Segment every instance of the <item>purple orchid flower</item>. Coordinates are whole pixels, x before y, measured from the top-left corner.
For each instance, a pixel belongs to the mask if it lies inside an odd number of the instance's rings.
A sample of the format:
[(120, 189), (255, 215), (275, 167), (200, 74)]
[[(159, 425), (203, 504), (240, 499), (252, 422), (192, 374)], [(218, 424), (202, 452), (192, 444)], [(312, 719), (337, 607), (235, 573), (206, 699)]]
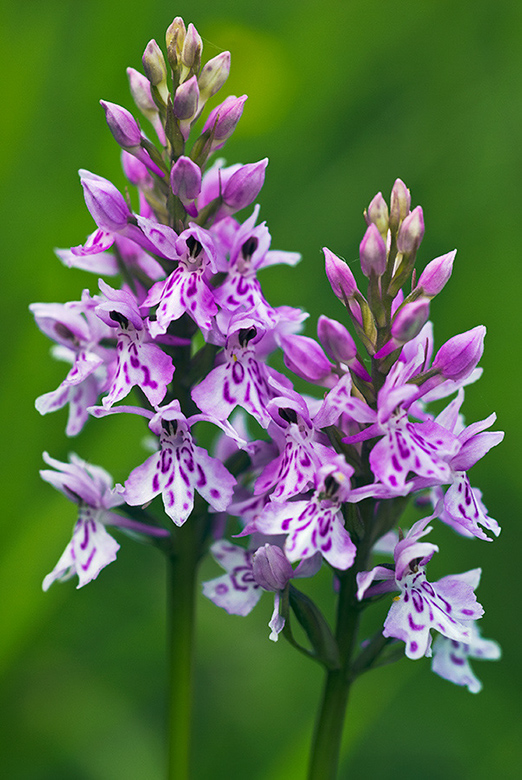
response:
[(225, 570), (227, 574), (203, 583), (203, 594), (215, 604), (224, 609), (230, 614), (245, 616), (251, 612), (261, 597), (263, 590), (274, 592), (274, 610), (268, 625), (271, 630), (269, 640), (276, 641), (285, 624), (284, 618), (279, 614), (280, 594), (290, 580), (295, 577), (307, 577), (313, 575), (317, 570), (318, 561), (314, 559), (311, 565), (300, 565), (294, 570), (281, 548), (276, 544), (266, 542), (258, 547), (258, 542), (269, 537), (254, 536), (249, 549), (231, 544), (224, 540), (220, 540), (214, 543), (210, 550), (213, 557)]
[(100, 319), (108, 325), (117, 329), (117, 341), (118, 361), (116, 374), (107, 395), (103, 400), (104, 407), (108, 408), (126, 396), (134, 386), (138, 385), (152, 405), (158, 405), (165, 396), (167, 386), (172, 379), (174, 368), (171, 358), (156, 345), (152, 343), (146, 325), (139, 311), (137, 300), (128, 290), (117, 291), (100, 279), (99, 284), (105, 299), (96, 307), (96, 312)]
[(71, 454), (69, 463), (63, 463), (44, 453), (42, 458), (55, 470), (45, 469), (40, 471), (41, 477), (63, 493), (68, 498), (78, 505), (78, 517), (71, 540), (52, 572), (45, 577), (42, 587), (45, 592), (54, 581), (65, 581), (78, 574), (78, 589), (96, 578), (102, 569), (116, 559), (116, 555), (120, 545), (106, 531), (105, 526), (109, 524), (152, 535), (161, 536), (167, 535), (167, 531), (133, 521), (114, 513), (111, 509), (124, 503), (124, 499), (120, 492), (112, 488), (112, 477), (101, 467), (90, 465), (75, 455)]
[[(436, 417), (436, 422), (456, 435), (460, 446), (458, 452), (449, 461), (450, 470), (449, 485), (441, 503), (442, 489), (436, 488), (432, 491), (434, 504), (440, 507), (439, 518), (463, 535), (471, 535), (487, 541), (492, 540), (481, 528), (491, 531), (497, 537), (500, 533), (500, 527), (496, 521), (488, 515), (479, 490), (471, 487), (467, 471), (494, 446), (498, 445), (503, 440), (504, 432), (490, 432), (485, 430), (493, 424), (496, 419), (495, 413), (483, 420), (464, 427), (459, 412), (464, 399), (464, 391), (461, 387), (456, 398)], [(421, 490), (425, 487), (431, 487), (430, 481), (420, 478), (414, 478), (413, 485), (415, 490)]]
[[(213, 543), (210, 551), (215, 560), (226, 570), (226, 574), (212, 580), (203, 583), (203, 594), (218, 606), (224, 609), (230, 614), (245, 616), (251, 612), (261, 597), (264, 588), (256, 579), (253, 561), (255, 553), (222, 540)], [(271, 632), (269, 638), (273, 641), (278, 641), (278, 635), (284, 626), (284, 619), (279, 614), (279, 605), (280, 599), (279, 590), (270, 588), (274, 593), (274, 610), (269, 625)], [(292, 577), (294, 573), (290, 564), (287, 560), (288, 565), (287, 580)], [(272, 550), (279, 550), (269, 545), (264, 545)]]
[(100, 346), (101, 340), (112, 335), (110, 329), (95, 315), (94, 310), (99, 301), (84, 290), (81, 302), (70, 302), (66, 304), (54, 304), (34, 303), (30, 308), (40, 329), (58, 344), (51, 349), (54, 357), (72, 364), (70, 371), (56, 390), (44, 394), (36, 399), (35, 406), (42, 415), (53, 412), (69, 404), (69, 412), (66, 430), (67, 436), (75, 436), (81, 431), (88, 417), (87, 408), (96, 403), (99, 395), (107, 390), (115, 371), (115, 350)]
[[(438, 635), (433, 644), (432, 671), (447, 680), (461, 686), (466, 686), (471, 693), (478, 693), (482, 688), (482, 684), (472, 670), (469, 659), (498, 660), (501, 656), (501, 649), (499, 644), (493, 640), (483, 638), (475, 621), (469, 621), (470, 636), (466, 642), (460, 642), (442, 635)], [(474, 589), (478, 586), (481, 572), (479, 568), (456, 576), (455, 577)]]
[(350, 479), (354, 470), (345, 460), (343, 456), (331, 453), (329, 463), (317, 469), (315, 479), (315, 491), (310, 499), (281, 502), (268, 502), (246, 527), (242, 533), (259, 532), (272, 535), (287, 534), (285, 545), (285, 554), (290, 562), (313, 557), (319, 552), (334, 568), (345, 570), (351, 566), (355, 558), (356, 548), (344, 526), (341, 504), (348, 499), (350, 491)]
[[(438, 548), (435, 544), (418, 541), (432, 529), (426, 527), (433, 516), (415, 522), (407, 535), (394, 547), (395, 572), (380, 565), (368, 572), (363, 572), (357, 575), (359, 599), (398, 589), (401, 593), (394, 600), (384, 624), (383, 635), (404, 641), (406, 645), (406, 656), (413, 659), (431, 655), (431, 628), (453, 640), (466, 643), (470, 640), (469, 622), (482, 617), (483, 610), (476, 600), (473, 587), (466, 581), (466, 575), (447, 576), (432, 584), (426, 580), (425, 567)], [(372, 585), (373, 580), (382, 580), (378, 584)]]
[(408, 379), (418, 373), (425, 359), (421, 348), (406, 362), (398, 361), (390, 371), (378, 395), (377, 422), (356, 435), (346, 437), (344, 441), (352, 444), (379, 436), (383, 436), (373, 447), (370, 454), (370, 464), (375, 477), (392, 489), (402, 490), (410, 472), (431, 481), (432, 485), (450, 482), (451, 469), (448, 463), (460, 448), (457, 437), (441, 425), (433, 421), (413, 422), (409, 420), (408, 412), (411, 405), (422, 393), (416, 385), (408, 383)]
[(267, 410), (272, 418), (268, 431), (280, 447), (280, 455), (266, 466), (256, 481), (254, 491), (257, 495), (275, 488), (271, 494), (271, 500), (281, 502), (307, 490), (310, 485), (314, 483), (316, 473), (321, 466), (335, 460), (335, 452), (326, 444), (327, 438), (315, 428), (310, 418), (310, 414), (304, 400), (295, 392), (288, 390), (285, 395), (274, 398), (267, 405)]
[[(137, 413), (150, 419), (149, 428), (159, 437), (160, 449), (147, 459), (144, 463), (133, 470), (125, 483), (124, 498), (129, 505), (144, 505), (161, 493), (166, 512), (176, 525), (182, 526), (191, 513), (194, 505), (194, 491), (198, 492), (216, 512), (225, 511), (230, 503), (236, 481), (221, 462), (209, 455), (206, 450), (196, 445), (190, 432), (190, 427), (195, 421), (208, 420), (234, 433), (231, 428), (205, 415), (196, 415), (187, 419), (181, 411), (179, 401), (175, 400), (163, 407), (156, 407), (156, 413), (137, 407), (119, 407), (120, 411)], [(104, 416), (106, 410), (92, 410), (96, 416)]]
[(156, 320), (151, 322), (150, 329), (154, 336), (165, 332), (172, 321), (180, 318), (186, 311), (202, 330), (210, 330), (212, 326), (212, 318), (219, 311), (207, 279), (207, 271), (216, 272), (217, 251), (211, 236), (208, 231), (195, 225), (183, 232), (175, 242), (176, 257), (179, 261), (178, 267), (172, 272), (166, 280), (158, 282), (151, 288), (142, 306), (157, 306)]
[[(220, 306), (232, 312), (242, 309), (246, 311), (255, 310), (257, 317), (269, 327), (277, 321), (277, 314), (264, 298), (259, 282), (256, 277), (257, 271), (265, 267), (280, 263), (294, 265), (301, 259), (298, 253), (275, 251), (269, 251), (271, 237), (265, 223), (255, 226), (259, 212), (259, 206), (256, 206), (253, 213), (243, 224), (238, 226), (230, 243), (230, 263), (227, 276), (222, 285), (215, 292), (215, 297)], [(233, 221), (232, 225), (238, 225)]]
[(291, 383), (284, 376), (257, 359), (256, 345), (263, 338), (265, 331), (262, 321), (253, 318), (251, 314), (240, 314), (230, 320), (228, 335), (224, 351), (220, 357), (221, 363), (214, 368), (201, 383), (192, 390), (192, 398), (199, 408), (204, 412), (222, 420), (227, 419), (238, 404), (255, 418), (263, 427), (267, 427), (271, 419), (267, 409), (267, 403), (281, 392), (280, 388), (291, 388)]

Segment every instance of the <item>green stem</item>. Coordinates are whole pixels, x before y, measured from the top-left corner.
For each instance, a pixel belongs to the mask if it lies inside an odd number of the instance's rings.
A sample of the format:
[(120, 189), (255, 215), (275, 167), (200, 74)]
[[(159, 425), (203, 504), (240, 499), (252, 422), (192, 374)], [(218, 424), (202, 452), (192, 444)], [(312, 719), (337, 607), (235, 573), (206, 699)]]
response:
[(168, 749), (168, 780), (190, 780), (191, 754), (193, 655), (195, 620), (195, 597), (198, 563), (198, 537), (196, 524), (189, 521), (184, 526), (175, 529), (175, 551), (167, 557), (168, 575), (168, 654), (170, 669), (169, 692)]
[(327, 671), (322, 700), (315, 731), (308, 776), (309, 780), (336, 780), (341, 741), (350, 683), (345, 674), (343, 669)]
[(349, 571), (341, 576), (336, 634), (342, 665), (341, 669), (327, 670), (321, 705), (318, 715), (312, 748), (309, 772), (309, 780), (336, 780), (345, 715), (352, 678), (350, 674), (350, 665), (356, 639), (360, 615), (360, 609), (356, 599), (356, 588), (355, 571)]
[[(370, 536), (367, 532), (360, 542), (353, 567), (345, 572), (338, 572), (340, 586), (337, 613), (336, 640), (341, 661), (341, 669), (327, 670), (321, 705), (317, 717), (310, 761), (308, 780), (336, 780), (344, 723), (350, 687), (355, 678), (352, 666), (352, 660), (356, 647), (361, 611), (361, 606), (357, 599), (357, 572), (366, 570), (371, 544)], [(358, 510), (363, 516), (368, 507), (361, 505)]]

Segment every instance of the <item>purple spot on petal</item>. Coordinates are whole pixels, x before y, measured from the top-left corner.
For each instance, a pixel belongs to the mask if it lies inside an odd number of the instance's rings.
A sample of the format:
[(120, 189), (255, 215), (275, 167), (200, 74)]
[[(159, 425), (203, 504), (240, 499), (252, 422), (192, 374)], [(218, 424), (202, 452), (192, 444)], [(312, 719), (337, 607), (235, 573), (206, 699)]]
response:
[(219, 583), (216, 587), (215, 589), (217, 594), (223, 594), (227, 593), (229, 589), (227, 585), (224, 583)]
[(450, 656), (451, 661), (456, 665), (461, 666), (465, 665), (465, 659), (462, 658), (455, 655), (456, 654), (451, 653)]

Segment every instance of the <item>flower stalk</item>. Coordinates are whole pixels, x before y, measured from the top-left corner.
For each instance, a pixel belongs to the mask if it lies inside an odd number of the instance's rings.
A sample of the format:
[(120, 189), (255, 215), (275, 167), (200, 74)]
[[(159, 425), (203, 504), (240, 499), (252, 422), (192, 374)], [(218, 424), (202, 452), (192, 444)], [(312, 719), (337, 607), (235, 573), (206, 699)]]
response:
[(193, 742), (192, 738), (193, 718), (193, 686), (194, 648), (196, 617), (196, 604), (198, 563), (200, 556), (196, 524), (188, 524), (175, 529), (174, 538), (175, 549), (167, 557), (167, 612), (168, 628), (167, 632), (169, 677), (168, 690), (168, 728), (167, 732), (168, 752), (168, 780), (188, 780), (191, 776)]

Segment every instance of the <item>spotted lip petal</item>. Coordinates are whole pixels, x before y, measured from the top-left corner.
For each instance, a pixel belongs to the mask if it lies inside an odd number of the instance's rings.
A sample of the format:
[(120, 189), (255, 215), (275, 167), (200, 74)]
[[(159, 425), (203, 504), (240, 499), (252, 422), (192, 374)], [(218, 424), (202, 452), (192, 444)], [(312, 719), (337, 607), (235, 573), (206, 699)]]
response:
[(150, 423), (152, 430), (158, 430), (157, 425), (159, 420), (164, 420), (166, 424), (160, 434), (160, 450), (148, 458), (143, 464), (132, 471), (125, 484), (125, 500), (131, 505), (145, 504), (157, 495), (162, 494), (166, 513), (178, 525), (182, 525), (193, 511), (195, 490), (217, 511), (224, 511), (230, 502), (236, 481), (221, 462), (211, 456), (203, 449), (194, 444), (186, 419), (178, 408), (180, 403), (176, 401), (157, 411)]
[(370, 462), (374, 475), (391, 488), (403, 489), (410, 471), (432, 481), (432, 484), (441, 484), (451, 481), (451, 470), (448, 462), (457, 452), (459, 445), (456, 437), (447, 430), (433, 422), (411, 423), (404, 414), (390, 419), (385, 436), (374, 446), (370, 454)]
[(230, 614), (245, 616), (250, 613), (259, 600), (262, 594), (262, 589), (255, 580), (252, 565), (252, 556), (251, 552), (236, 545), (232, 545), (224, 540), (220, 540), (212, 545), (211, 554), (227, 573), (215, 579), (203, 583), (203, 594), (218, 606), (224, 609)]
[(256, 529), (266, 534), (287, 534), (285, 553), (290, 562), (311, 557), (318, 552), (334, 567), (343, 570), (347, 569), (353, 564), (356, 548), (344, 526), (344, 521), (340, 507), (329, 501), (321, 501), (315, 497), (308, 501), (295, 501), (283, 503), (269, 503), (255, 520)]
[(477, 602), (472, 586), (457, 576), (446, 577), (433, 584), (427, 582), (423, 566), (416, 566), (408, 571), (397, 581), (401, 594), (392, 604), (384, 625), (383, 636), (400, 639), (406, 643), (406, 655), (410, 658), (415, 659), (431, 654), (431, 629), (435, 629), (440, 633), (452, 640), (467, 643), (470, 638), (469, 621), (481, 617), (483, 609)]

